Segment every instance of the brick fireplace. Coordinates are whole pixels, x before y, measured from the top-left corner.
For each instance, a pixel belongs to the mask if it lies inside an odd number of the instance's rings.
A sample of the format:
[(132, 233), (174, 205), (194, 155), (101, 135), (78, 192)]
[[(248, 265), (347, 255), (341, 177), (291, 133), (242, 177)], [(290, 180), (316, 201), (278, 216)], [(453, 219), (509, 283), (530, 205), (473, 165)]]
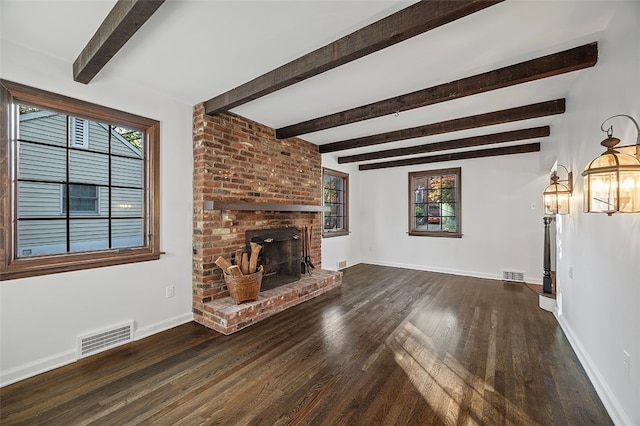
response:
[[(291, 306), (292, 299), (308, 300), (310, 292), (319, 294), (340, 284), (341, 274), (321, 270), (321, 212), (260, 210), (260, 204), (321, 206), (321, 159), (317, 146), (299, 138), (276, 140), (274, 129), (230, 113), (223, 113), (212, 117), (205, 114), (203, 104), (194, 106), (193, 133), (194, 179), (193, 184), (194, 215), (193, 226), (193, 311), (196, 322), (226, 333), (235, 331), (220, 326), (221, 319), (212, 313), (215, 305), (228, 303), (229, 295), (220, 270), (213, 262), (219, 255), (230, 259), (237, 249), (245, 247), (247, 230), (294, 227), (300, 230), (307, 226), (312, 232), (310, 255), (316, 267), (318, 283), (306, 281), (311, 288), (294, 297), (284, 288), (273, 294)], [(228, 208), (204, 208), (205, 202), (250, 203), (256, 207), (248, 210)], [(247, 325), (252, 322), (239, 318), (237, 309), (234, 313), (235, 322)], [(282, 310), (284, 303), (273, 303), (273, 313)], [(292, 293), (300, 293), (299, 286), (293, 283), (289, 286)]]

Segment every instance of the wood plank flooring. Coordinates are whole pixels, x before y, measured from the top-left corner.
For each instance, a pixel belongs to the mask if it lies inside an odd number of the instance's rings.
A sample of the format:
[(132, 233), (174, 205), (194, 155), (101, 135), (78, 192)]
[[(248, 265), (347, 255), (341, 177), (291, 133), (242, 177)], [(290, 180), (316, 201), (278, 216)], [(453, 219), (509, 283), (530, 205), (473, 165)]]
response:
[(193, 322), (0, 389), (0, 423), (34, 425), (145, 424), (162, 425), (273, 425), (296, 424), (327, 425), (497, 425), (607, 425), (612, 423), (553, 315), (538, 308), (538, 296), (525, 285), (435, 273), (359, 264), (344, 271), (343, 286), (227, 337)]

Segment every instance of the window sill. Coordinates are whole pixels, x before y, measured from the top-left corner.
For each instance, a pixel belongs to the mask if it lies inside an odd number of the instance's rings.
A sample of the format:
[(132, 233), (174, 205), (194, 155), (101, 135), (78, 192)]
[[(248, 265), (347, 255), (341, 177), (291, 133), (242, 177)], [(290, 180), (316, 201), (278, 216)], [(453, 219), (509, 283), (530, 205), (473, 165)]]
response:
[(444, 232), (428, 232), (412, 231), (407, 233), (410, 236), (418, 236), (435, 237), (456, 238), (460, 238), (464, 235), (462, 233)]
[(336, 231), (334, 232), (327, 232), (322, 234), (322, 237), (325, 238), (329, 238), (342, 236), (346, 236), (350, 234), (350, 232), (348, 231)]
[(10, 265), (2, 269), (0, 276), (0, 281), (66, 272), (141, 262), (148, 261), (158, 260), (162, 253), (156, 252), (154, 253), (147, 249), (137, 249), (121, 252), (113, 250), (107, 252), (95, 253), (83, 253), (35, 258), (14, 260)]

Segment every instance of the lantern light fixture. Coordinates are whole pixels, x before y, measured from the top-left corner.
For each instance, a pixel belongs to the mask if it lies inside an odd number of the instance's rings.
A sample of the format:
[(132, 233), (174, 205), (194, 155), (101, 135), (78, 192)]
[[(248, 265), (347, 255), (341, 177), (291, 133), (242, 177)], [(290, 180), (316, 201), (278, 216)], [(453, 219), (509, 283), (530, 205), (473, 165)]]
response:
[[(607, 134), (607, 138), (602, 141), (601, 145), (607, 148), (605, 152), (587, 164), (582, 175), (584, 179), (584, 204), (583, 209), (585, 213), (605, 213), (610, 216), (615, 212), (630, 213), (640, 212), (640, 126), (630, 115), (620, 114), (608, 118), (601, 124), (601, 130)], [(613, 137), (613, 124), (605, 130), (605, 123), (609, 120), (617, 117), (626, 117), (634, 123), (637, 133), (636, 145), (617, 146), (621, 139)]]
[[(545, 210), (545, 214), (549, 215), (562, 214), (569, 214), (570, 197), (572, 192), (573, 173), (567, 170), (567, 168), (559, 164), (553, 171), (550, 177), (550, 183), (543, 192), (543, 199)], [(557, 167), (562, 167), (565, 171), (567, 175), (567, 179), (561, 180), (557, 173)]]

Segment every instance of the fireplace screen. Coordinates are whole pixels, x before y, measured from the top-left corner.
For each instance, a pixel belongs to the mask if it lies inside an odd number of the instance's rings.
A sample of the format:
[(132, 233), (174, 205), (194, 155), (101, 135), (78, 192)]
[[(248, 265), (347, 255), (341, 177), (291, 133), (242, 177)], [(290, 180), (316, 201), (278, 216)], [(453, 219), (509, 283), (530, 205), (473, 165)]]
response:
[(246, 231), (246, 240), (247, 252), (250, 252), (250, 241), (262, 245), (262, 248), (259, 255), (258, 264), (263, 266), (264, 272), (261, 291), (268, 290), (300, 279), (301, 275), (301, 245), (300, 234), (297, 228), (279, 228), (275, 229), (263, 229)]

